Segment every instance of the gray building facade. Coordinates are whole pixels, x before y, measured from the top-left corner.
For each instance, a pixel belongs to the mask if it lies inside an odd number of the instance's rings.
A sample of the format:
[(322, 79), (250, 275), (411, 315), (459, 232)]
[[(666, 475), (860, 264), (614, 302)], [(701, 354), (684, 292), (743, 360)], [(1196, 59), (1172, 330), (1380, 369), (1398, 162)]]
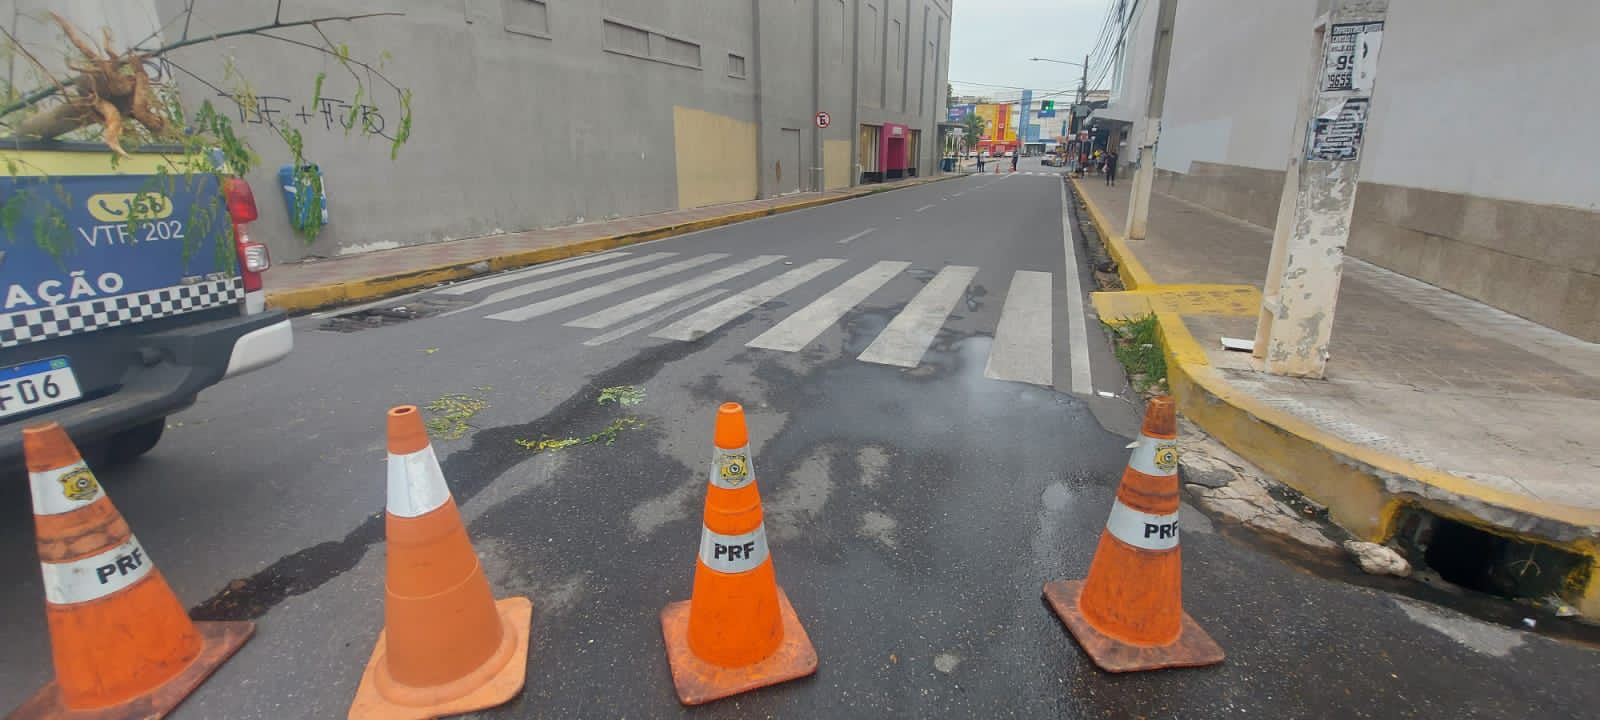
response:
[[(952, 0), (306, 0), (287, 0), (281, 10), (282, 21), (393, 11), (404, 15), (321, 24), (323, 33), (413, 93), (411, 139), (391, 161), (389, 145), (402, 111), (394, 91), (370, 77), (360, 99), (351, 73), (328, 54), (265, 37), (241, 36), (177, 51), (163, 80), (178, 87), (188, 107), (210, 96), (263, 158), (249, 177), (263, 215), (252, 234), (268, 243), (278, 263), (315, 255), (327, 257), (852, 185), (937, 170), (936, 122), (943, 113)], [(53, 9), (94, 33), (109, 25), (117, 39), (143, 37), (156, 27), (165, 41), (272, 23), (276, 2), (194, 2), (194, 15), (183, 22), (184, 0), (19, 0), (7, 16), (30, 46), (61, 47), (60, 33), (37, 19)], [(276, 175), (289, 156), (277, 131), (285, 127), (301, 131), (307, 160), (322, 168), (330, 220), (313, 243), (294, 233)], [(322, 44), (315, 29), (273, 31), (296, 42)], [(377, 128), (377, 135), (346, 127), (353, 107), (357, 124)], [(829, 113), (829, 127), (818, 128), (817, 112)], [(320, 98), (314, 98), (317, 74), (325, 74)], [(217, 96), (245, 92), (245, 103)]]

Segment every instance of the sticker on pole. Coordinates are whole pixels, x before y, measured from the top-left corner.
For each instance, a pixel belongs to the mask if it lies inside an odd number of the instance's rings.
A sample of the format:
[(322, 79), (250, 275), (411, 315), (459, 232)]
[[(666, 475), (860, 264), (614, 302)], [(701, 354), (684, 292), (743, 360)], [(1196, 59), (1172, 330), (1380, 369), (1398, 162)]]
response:
[(151, 563), (136, 539), (132, 535), (123, 543), (96, 555), (63, 563), (41, 562), (43, 582), (47, 599), (51, 604), (68, 604), (84, 602), (104, 597), (131, 586), (147, 575), (151, 568)]
[(763, 524), (751, 532), (739, 535), (722, 535), (704, 527), (699, 554), (701, 562), (710, 569), (727, 574), (736, 574), (752, 571), (767, 559), (769, 551), (764, 529)]
[(818, 111), (815, 116), (815, 123), (818, 128), (828, 128), (831, 124), (831, 115), (825, 111)]
[(1106, 525), (1108, 532), (1122, 542), (1140, 549), (1155, 551), (1169, 550), (1179, 546), (1179, 517), (1177, 512), (1166, 515), (1152, 515), (1130, 508), (1117, 499), (1114, 503)]

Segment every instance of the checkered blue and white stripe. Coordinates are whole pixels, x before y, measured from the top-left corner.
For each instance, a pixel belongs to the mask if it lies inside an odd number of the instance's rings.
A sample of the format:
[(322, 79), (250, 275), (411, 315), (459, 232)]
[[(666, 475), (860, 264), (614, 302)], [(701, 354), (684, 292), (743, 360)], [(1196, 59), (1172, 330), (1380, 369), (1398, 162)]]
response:
[(14, 347), (33, 342), (181, 314), (212, 307), (240, 302), (244, 295), (241, 279), (236, 277), (155, 289), (143, 292), (88, 300), (23, 311), (0, 316), (0, 348)]

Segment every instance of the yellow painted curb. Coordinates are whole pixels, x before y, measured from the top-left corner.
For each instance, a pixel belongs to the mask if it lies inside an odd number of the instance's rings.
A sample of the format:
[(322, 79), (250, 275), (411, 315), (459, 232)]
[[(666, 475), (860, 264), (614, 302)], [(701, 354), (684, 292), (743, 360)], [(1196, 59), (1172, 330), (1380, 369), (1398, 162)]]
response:
[(1184, 314), (1203, 314), (1256, 317), (1261, 304), (1261, 292), (1253, 285), (1210, 284), (1174, 284), (1152, 286), (1137, 290), (1097, 292), (1091, 293), (1091, 301), (1102, 321), (1113, 324), (1145, 316), (1157, 311), (1177, 312)]
[(342, 305), (368, 301), (444, 282), (554, 261), (662, 238), (669, 237), (886, 192), (957, 178), (964, 175), (942, 175), (890, 187), (874, 186), (836, 195), (804, 200), (777, 206), (733, 213), (699, 220), (581, 241), (558, 246), (522, 251), (427, 267), (403, 273), (354, 279), (318, 286), (267, 292), (267, 306), (293, 313), (302, 313)]
[(1121, 233), (1112, 231), (1111, 226), (1099, 208), (1082, 189), (1080, 184), (1076, 178), (1070, 178), (1075, 190), (1075, 195), (1082, 200), (1089, 212), (1091, 222), (1095, 227), (1113, 260), (1117, 262), (1119, 273), (1127, 290), (1136, 290), (1156, 285), (1154, 278), (1133, 253)]
[[(1584, 617), (1600, 619), (1600, 511), (1545, 501), (1508, 492), (1350, 442), (1235, 388), (1210, 362), (1178, 312), (1155, 311), (1168, 366), (1168, 385), (1182, 412), (1206, 432), (1280, 480), (1327, 507), (1334, 521), (1357, 535), (1377, 543), (1389, 540), (1401, 510), (1408, 505), (1500, 535), (1555, 547), (1590, 558), (1588, 582), (1572, 600)], [(1078, 192), (1111, 253), (1125, 272), (1124, 283), (1144, 291), (1160, 292), (1164, 287), (1147, 281), (1150, 276), (1118, 234), (1110, 232), (1103, 216), (1086, 193)]]

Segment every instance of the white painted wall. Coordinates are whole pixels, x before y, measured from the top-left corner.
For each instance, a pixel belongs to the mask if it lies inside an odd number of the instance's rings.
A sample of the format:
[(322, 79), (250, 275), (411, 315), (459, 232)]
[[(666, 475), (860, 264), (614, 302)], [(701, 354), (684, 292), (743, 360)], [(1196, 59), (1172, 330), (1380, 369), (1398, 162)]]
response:
[(1142, 137), (1149, 87), (1149, 75), (1159, 10), (1156, 6), (1157, 0), (1128, 0), (1128, 17), (1126, 21), (1124, 47), (1120, 64), (1114, 69), (1110, 99), (1106, 110), (1096, 111), (1098, 115), (1131, 120), (1134, 127), (1124, 136), (1131, 139), (1119, 151), (1124, 162), (1133, 162), (1139, 144), (1130, 138)]
[(1591, 0), (1525, 0), (1495, 3), (1454, 0), (1402, 0), (1390, 4), (1362, 169), (1362, 180), (1527, 202), (1600, 209), (1600, 42), (1600, 4)]
[(1157, 164), (1162, 169), (1188, 173), (1193, 160), (1279, 170), (1286, 166), (1297, 107), (1310, 68), (1315, 0), (1279, 0), (1265, 4), (1256, 0), (1184, 0), (1178, 8)]
[[(1396, 0), (1390, 6), (1362, 166), (1363, 181), (1532, 203), (1600, 209), (1600, 46), (1593, 29), (1600, 26), (1600, 2), (1526, 0), (1518, 3), (1450, 0)], [(1158, 163), (1162, 169), (1188, 173), (1194, 160), (1278, 171), (1285, 166), (1295, 114), (1313, 52), (1315, 0), (1184, 0), (1179, 8)], [(1147, 39), (1135, 52), (1121, 96), (1112, 102), (1143, 107), (1130, 96), (1147, 71)], [(1146, 39), (1153, 20), (1154, 0), (1140, 0), (1152, 6), (1137, 35)]]

